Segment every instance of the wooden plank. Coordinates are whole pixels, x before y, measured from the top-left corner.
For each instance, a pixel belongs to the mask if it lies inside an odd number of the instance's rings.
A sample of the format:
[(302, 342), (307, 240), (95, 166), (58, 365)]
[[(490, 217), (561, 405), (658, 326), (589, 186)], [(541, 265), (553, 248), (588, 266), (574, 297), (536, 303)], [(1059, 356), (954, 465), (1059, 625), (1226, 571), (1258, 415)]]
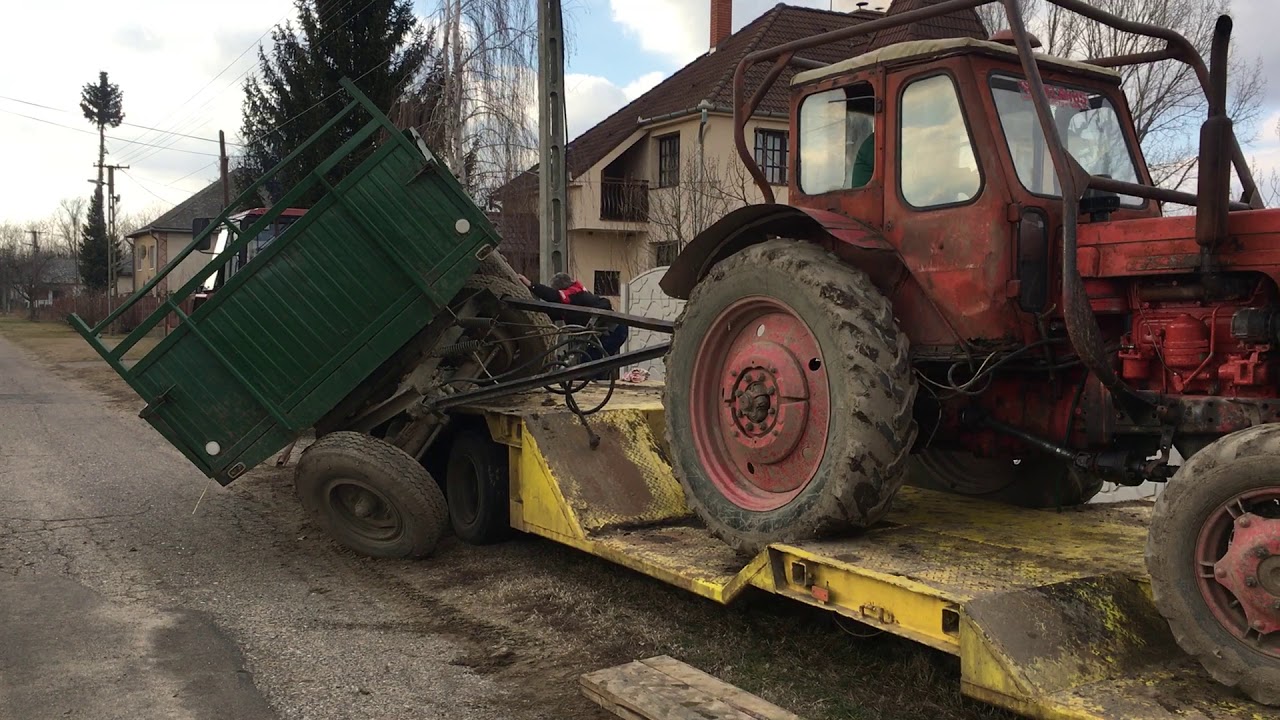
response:
[(802, 720), (799, 717), (742, 690), (667, 656), (660, 656), (582, 675), (580, 681), (584, 695), (623, 720)]
[(668, 656), (663, 655), (639, 661), (650, 667), (724, 702), (758, 720), (803, 720), (801, 717), (711, 675)]

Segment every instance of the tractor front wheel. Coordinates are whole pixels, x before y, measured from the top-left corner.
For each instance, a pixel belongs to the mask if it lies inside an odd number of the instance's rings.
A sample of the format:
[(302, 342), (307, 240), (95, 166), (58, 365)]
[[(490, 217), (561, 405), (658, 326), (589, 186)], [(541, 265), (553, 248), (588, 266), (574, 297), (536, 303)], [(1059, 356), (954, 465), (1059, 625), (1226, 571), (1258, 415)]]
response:
[(1280, 479), (1275, 472), (1280, 460), (1280, 425), (1262, 425), (1228, 435), (1203, 448), (1180, 468), (1156, 502), (1145, 555), (1155, 604), (1169, 624), (1178, 644), (1197, 659), (1219, 683), (1238, 688), (1260, 703), (1280, 706)]
[(746, 249), (718, 263), (695, 288), (680, 319), (666, 363), (667, 379), (664, 401), (672, 463), (691, 506), (715, 534), (740, 550), (755, 551), (772, 542), (802, 540), (872, 524), (882, 517), (904, 478), (908, 453), (917, 429), (911, 413), (917, 387), (909, 363), (907, 338), (896, 326), (891, 306), (867, 276), (817, 246), (797, 241), (773, 240)]

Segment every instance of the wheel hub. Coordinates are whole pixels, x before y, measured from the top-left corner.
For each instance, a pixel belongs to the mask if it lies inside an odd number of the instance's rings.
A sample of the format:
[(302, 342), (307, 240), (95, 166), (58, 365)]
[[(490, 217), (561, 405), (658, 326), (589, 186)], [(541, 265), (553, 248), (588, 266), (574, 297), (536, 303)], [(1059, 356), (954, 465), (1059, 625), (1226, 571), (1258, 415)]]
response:
[(1230, 548), (1214, 566), (1215, 579), (1235, 597), (1244, 613), (1250, 630), (1260, 636), (1280, 632), (1280, 520), (1264, 518), (1251, 513), (1244, 513), (1235, 519)]
[(775, 298), (759, 296), (741, 299), (724, 310), (702, 340), (691, 383), (693, 438), (709, 478), (735, 506), (762, 512), (787, 504), (812, 480), (824, 455), (830, 408), (827, 378), (818, 344), (808, 327), (791, 308)]

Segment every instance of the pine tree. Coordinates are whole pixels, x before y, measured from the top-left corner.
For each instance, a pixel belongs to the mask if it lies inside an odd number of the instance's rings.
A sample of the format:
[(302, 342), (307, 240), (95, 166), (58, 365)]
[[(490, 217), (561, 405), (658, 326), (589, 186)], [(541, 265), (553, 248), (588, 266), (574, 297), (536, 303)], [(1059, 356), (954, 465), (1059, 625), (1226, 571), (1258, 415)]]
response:
[(108, 281), (108, 254), (107, 231), (103, 209), (104, 195), (102, 186), (98, 186), (92, 197), (85, 223), (82, 228), (82, 235), (77, 254), (78, 269), (85, 286), (94, 291), (103, 291), (107, 289)]
[[(273, 29), (271, 50), (259, 49), (259, 72), (246, 81), (241, 135), (246, 146), (240, 165), (247, 182), (256, 181), (315, 133), (348, 102), (338, 82), (344, 77), (350, 78), (384, 113), (404, 96), (408, 87), (430, 58), (432, 38), (418, 23), (411, 0), (372, 0), (360, 8), (348, 0), (296, 0), (297, 28), (291, 22)], [(356, 117), (313, 146), (273, 180), (265, 190), (272, 202), (349, 139), (368, 118)], [(324, 187), (316, 187), (296, 204), (307, 207), (324, 195)], [(359, 160), (360, 153), (335, 170), (339, 175)]]
[(98, 82), (86, 84), (82, 90), (80, 106), (85, 118), (98, 128), (100, 139), (97, 186), (92, 200), (79, 249), (78, 263), (82, 280), (90, 288), (96, 290), (106, 290), (108, 283), (109, 244), (114, 243), (115, 238), (108, 238), (107, 226), (104, 215), (103, 192), (103, 176), (106, 150), (105, 145), (105, 129), (118, 127), (123, 121), (124, 115), (122, 107), (123, 95), (118, 86), (109, 82), (106, 71), (100, 72)]

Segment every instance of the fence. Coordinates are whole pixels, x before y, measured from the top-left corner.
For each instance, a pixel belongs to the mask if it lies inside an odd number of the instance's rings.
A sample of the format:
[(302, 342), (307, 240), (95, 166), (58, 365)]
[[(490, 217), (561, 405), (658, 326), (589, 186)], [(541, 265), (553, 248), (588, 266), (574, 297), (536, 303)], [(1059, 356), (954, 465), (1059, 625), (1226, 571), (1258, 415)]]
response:
[[(42, 321), (64, 322), (68, 315), (75, 313), (88, 324), (92, 326), (104, 319), (109, 313), (107, 293), (83, 293), (75, 295), (57, 298), (50, 305), (42, 305), (37, 308), (36, 319)], [(141, 298), (118, 318), (114, 325), (113, 330), (118, 333), (130, 332), (163, 303), (163, 297), (150, 295)], [(117, 307), (123, 303), (127, 296), (118, 296), (110, 305), (111, 309)], [(191, 313), (191, 297), (180, 305), (185, 313)]]

